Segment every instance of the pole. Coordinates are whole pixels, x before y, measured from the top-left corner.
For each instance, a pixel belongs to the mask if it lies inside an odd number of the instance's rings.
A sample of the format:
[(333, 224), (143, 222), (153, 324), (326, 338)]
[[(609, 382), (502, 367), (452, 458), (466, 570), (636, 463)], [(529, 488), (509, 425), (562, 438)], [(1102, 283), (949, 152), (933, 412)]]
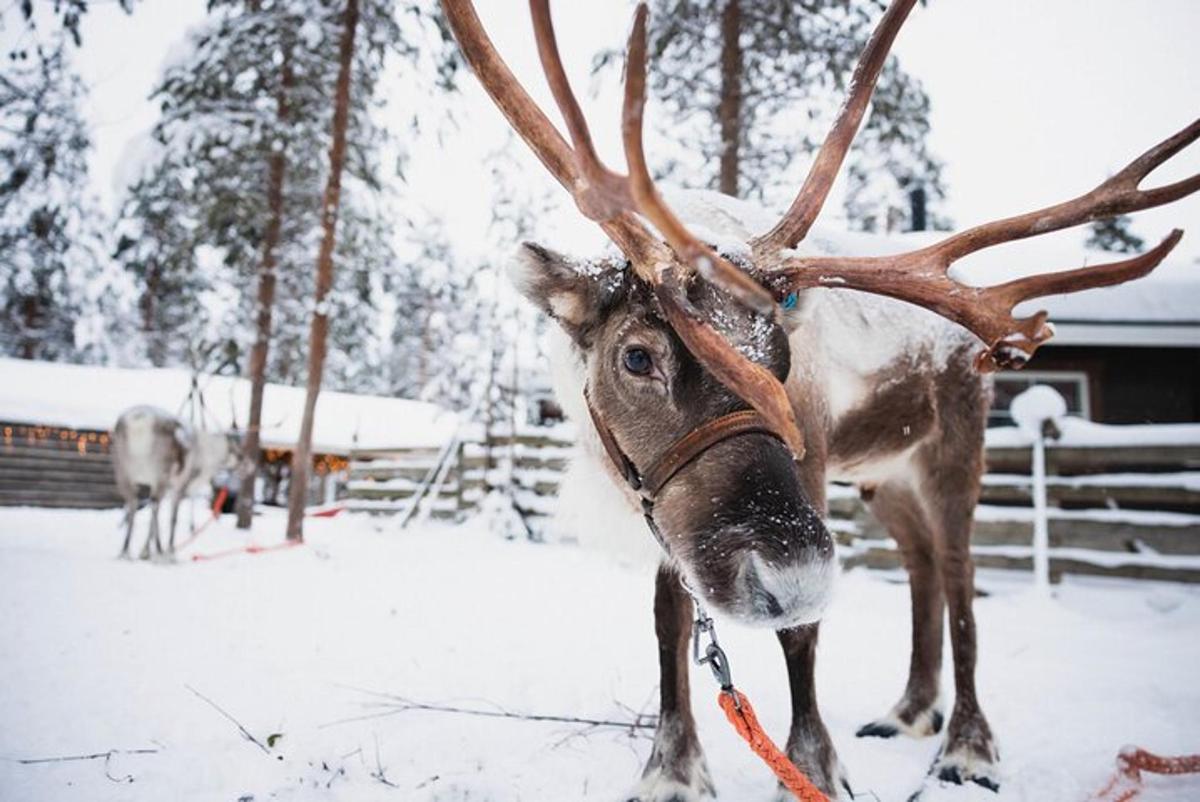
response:
[(1048, 519), (1045, 459), (1045, 435), (1040, 429), (1034, 438), (1032, 446), (1032, 490), (1034, 506), (1034, 519), (1032, 548), (1033, 552), (1034, 584), (1037, 591), (1042, 594), (1049, 595)]

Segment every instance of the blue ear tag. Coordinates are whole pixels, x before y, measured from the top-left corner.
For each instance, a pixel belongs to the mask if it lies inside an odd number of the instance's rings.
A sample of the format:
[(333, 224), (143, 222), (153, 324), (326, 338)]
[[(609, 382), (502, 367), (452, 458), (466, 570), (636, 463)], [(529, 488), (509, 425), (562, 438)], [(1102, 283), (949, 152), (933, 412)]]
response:
[(791, 291), (782, 302), (782, 308), (785, 310), (791, 310), (797, 307), (798, 299), (798, 291)]

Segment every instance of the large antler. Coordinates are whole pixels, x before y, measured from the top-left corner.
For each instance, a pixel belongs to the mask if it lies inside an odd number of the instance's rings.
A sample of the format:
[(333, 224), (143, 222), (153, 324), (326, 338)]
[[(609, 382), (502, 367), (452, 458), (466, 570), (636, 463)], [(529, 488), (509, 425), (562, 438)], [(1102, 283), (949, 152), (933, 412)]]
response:
[[(582, 214), (599, 223), (630, 261), (637, 274), (654, 288), (669, 322), (692, 353), (723, 383), (755, 407), (789, 445), (798, 459), (803, 455), (803, 440), (782, 384), (767, 370), (749, 360), (704, 322), (687, 301), (683, 274), (694, 271), (762, 314), (777, 315), (775, 299), (767, 290), (690, 233), (666, 205), (655, 188), (644, 155), (642, 140), (646, 61), (646, 4), (639, 4), (629, 42), (621, 132), (630, 175), (621, 175), (603, 164), (596, 153), (585, 118), (564, 72), (547, 0), (529, 0), (541, 64), (572, 141), (569, 146), (508, 69), (484, 30), (470, 0), (441, 0), (446, 16), (467, 60), (497, 106), (547, 168), (572, 195)], [(669, 250), (645, 228), (638, 215), (649, 221), (667, 242)]]
[(1029, 318), (1015, 318), (1011, 312), (1020, 301), (1117, 284), (1146, 275), (1165, 258), (1183, 234), (1177, 229), (1153, 250), (1128, 260), (1055, 273), (1040, 274), (991, 287), (971, 287), (954, 280), (948, 272), (955, 261), (981, 249), (1168, 203), (1200, 190), (1200, 174), (1156, 189), (1138, 189), (1148, 174), (1200, 136), (1200, 119), (1146, 152), (1095, 189), (1072, 200), (1032, 212), (970, 228), (930, 246), (912, 252), (880, 257), (801, 257), (790, 250), (802, 241), (819, 213), (863, 117), (888, 50), (916, 0), (895, 0), (886, 12), (859, 59), (851, 86), (851, 93), (817, 155), (800, 192), (778, 225), (751, 243), (758, 264), (775, 272), (770, 281), (778, 298), (805, 287), (824, 287), (854, 289), (885, 295), (925, 307), (964, 326), (982, 340), (986, 347), (975, 363), (981, 370), (1020, 366), (1054, 333), (1042, 311)]

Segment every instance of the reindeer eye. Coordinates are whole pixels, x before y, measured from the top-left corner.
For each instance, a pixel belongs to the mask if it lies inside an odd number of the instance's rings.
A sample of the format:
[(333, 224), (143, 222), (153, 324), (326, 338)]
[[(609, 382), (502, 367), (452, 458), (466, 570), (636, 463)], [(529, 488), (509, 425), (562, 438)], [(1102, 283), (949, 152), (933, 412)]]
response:
[(623, 359), (624, 366), (629, 372), (639, 375), (644, 375), (649, 373), (652, 367), (652, 360), (650, 354), (646, 349), (639, 347), (631, 347), (624, 352)]

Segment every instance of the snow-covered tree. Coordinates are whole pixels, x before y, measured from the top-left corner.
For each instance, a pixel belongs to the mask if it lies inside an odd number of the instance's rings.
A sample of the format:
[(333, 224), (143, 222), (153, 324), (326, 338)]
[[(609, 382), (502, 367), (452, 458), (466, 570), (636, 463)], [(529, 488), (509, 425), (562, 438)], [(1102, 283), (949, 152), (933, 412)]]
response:
[(98, 257), (101, 241), (97, 207), (87, 190), (87, 155), (92, 143), (79, 109), (85, 90), (70, 64), (65, 35), (59, 31), (10, 56), (0, 76), (0, 331), (0, 353), (40, 359), (80, 359), (86, 346), (77, 336), (76, 323), (94, 309), (102, 267)]
[[(651, 90), (667, 109), (670, 122), (664, 135), (685, 145), (664, 172), (671, 180), (702, 184), (734, 196), (757, 196), (786, 203), (798, 184), (797, 170), (816, 152), (843, 97), (858, 56), (886, 4), (878, 0), (652, 0), (649, 36)], [(920, 186), (932, 206), (944, 196), (940, 164), (927, 149), (929, 99), (917, 80), (902, 70), (896, 58), (891, 56), (880, 77), (869, 114), (848, 158), (849, 176), (844, 204), (851, 225), (864, 230), (893, 230), (909, 228), (909, 192)], [(620, 61), (621, 51), (608, 51), (598, 57), (597, 66)]]
[[(77, 46), (82, 44), (80, 25), (89, 8), (89, 0), (54, 0), (48, 3), (44, 0), (40, 0), (35, 10), (34, 0), (18, 0), (20, 11), (26, 22), (33, 25), (38, 14), (51, 16), (72, 39)], [(127, 13), (132, 11), (134, 0), (117, 0), (120, 7)]]
[(1127, 215), (1121, 215), (1116, 217), (1095, 221), (1089, 228), (1089, 235), (1085, 242), (1085, 247), (1112, 252), (1129, 253), (1136, 253), (1141, 251), (1145, 245), (1144, 240), (1131, 231), (1131, 218)]

